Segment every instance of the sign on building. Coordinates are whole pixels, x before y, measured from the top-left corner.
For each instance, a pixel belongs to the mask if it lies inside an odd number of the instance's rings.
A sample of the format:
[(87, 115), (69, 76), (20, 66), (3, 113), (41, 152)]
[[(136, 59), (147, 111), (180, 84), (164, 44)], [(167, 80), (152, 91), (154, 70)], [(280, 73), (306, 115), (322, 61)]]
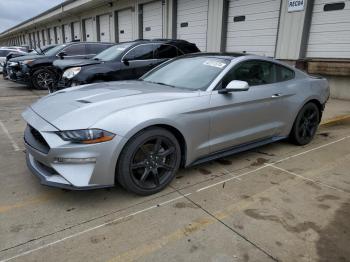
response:
[(288, 0), (288, 12), (292, 12), (303, 11), (304, 9), (304, 4), (305, 0)]

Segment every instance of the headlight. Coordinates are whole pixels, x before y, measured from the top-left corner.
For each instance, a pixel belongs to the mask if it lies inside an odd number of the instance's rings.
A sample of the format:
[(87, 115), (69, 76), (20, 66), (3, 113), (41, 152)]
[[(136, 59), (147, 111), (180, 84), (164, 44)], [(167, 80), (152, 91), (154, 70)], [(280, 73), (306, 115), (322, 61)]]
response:
[(23, 65), (27, 65), (31, 64), (34, 60), (23, 60), (25, 61), (20, 61), (20, 64)]
[(103, 130), (97, 129), (86, 129), (82, 130), (75, 130), (63, 131), (55, 132), (65, 141), (69, 141), (75, 143), (91, 144), (104, 142), (112, 140), (115, 135), (115, 134)]
[(73, 78), (76, 75), (81, 71), (81, 67), (75, 67), (73, 68), (68, 69), (63, 73), (63, 77), (69, 79)]

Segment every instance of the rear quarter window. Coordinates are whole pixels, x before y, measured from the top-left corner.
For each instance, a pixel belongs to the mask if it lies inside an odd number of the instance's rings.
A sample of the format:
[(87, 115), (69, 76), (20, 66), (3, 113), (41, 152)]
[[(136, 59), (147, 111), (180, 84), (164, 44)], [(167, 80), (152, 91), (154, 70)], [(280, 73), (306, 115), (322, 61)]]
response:
[(292, 70), (286, 67), (280, 65), (276, 65), (277, 81), (278, 82), (287, 81), (293, 79), (295, 75), (295, 72)]

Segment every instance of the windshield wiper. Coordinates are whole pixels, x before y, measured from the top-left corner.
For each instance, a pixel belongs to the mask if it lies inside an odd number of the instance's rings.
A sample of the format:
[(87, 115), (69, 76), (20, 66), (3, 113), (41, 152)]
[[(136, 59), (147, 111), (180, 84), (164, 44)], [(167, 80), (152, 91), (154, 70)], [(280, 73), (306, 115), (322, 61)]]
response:
[(162, 85), (164, 86), (168, 86), (174, 88), (175, 88), (175, 86), (167, 84), (161, 82), (147, 81), (146, 82)]

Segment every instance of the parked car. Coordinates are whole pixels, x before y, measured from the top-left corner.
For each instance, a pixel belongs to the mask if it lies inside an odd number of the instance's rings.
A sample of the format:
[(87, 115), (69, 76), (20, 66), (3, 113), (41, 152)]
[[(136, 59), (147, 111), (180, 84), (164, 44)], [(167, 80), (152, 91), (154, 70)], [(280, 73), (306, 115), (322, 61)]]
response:
[(0, 73), (3, 73), (4, 68), (3, 70), (5, 64), (6, 58), (9, 53), (18, 54), (24, 55), (28, 53), (25, 52), (20, 50), (9, 48), (0, 48)]
[(72, 42), (67, 44), (58, 45), (41, 55), (34, 55), (14, 58), (9, 60), (8, 71), (10, 80), (26, 84), (37, 89), (46, 89), (51, 88), (54, 84), (55, 86), (59, 76), (54, 69), (52, 64), (56, 59), (85, 58), (90, 58), (94, 56), (114, 44), (110, 43), (82, 42)]
[(143, 40), (121, 43), (107, 49), (102, 52), (91, 59), (85, 60), (56, 60), (54, 64), (63, 74), (58, 84), (58, 89), (84, 84), (96, 82), (135, 79), (140, 77), (151, 69), (167, 60), (184, 54), (200, 52), (196, 45), (183, 40), (175, 40), (161, 39), (159, 40)]
[(166, 62), (152, 70), (138, 80), (99, 83), (80, 86), (58, 91), (41, 99), (26, 110), (23, 115), (27, 125), (24, 135), (28, 166), (46, 185), (74, 189), (86, 189), (112, 186), (118, 182), (128, 190), (141, 195), (153, 194), (163, 189), (171, 182), (180, 166), (186, 167), (287, 138), (299, 145), (306, 145), (313, 139), (322, 116), (322, 112), (329, 97), (329, 87), (327, 79), (312, 77), (299, 70), (267, 57), (236, 54), (199, 54), (184, 55)]
[(8, 74), (7, 69), (8, 71), (7, 64), (8, 66), (8, 61), (13, 58), (28, 55), (45, 55), (45, 51), (46, 52), (53, 48), (57, 46), (58, 45), (49, 45), (41, 48), (37, 48), (33, 50), (28, 53), (16, 52), (11, 51), (6, 57), (5, 61), (3, 63), (3, 78), (6, 79), (7, 79)]

